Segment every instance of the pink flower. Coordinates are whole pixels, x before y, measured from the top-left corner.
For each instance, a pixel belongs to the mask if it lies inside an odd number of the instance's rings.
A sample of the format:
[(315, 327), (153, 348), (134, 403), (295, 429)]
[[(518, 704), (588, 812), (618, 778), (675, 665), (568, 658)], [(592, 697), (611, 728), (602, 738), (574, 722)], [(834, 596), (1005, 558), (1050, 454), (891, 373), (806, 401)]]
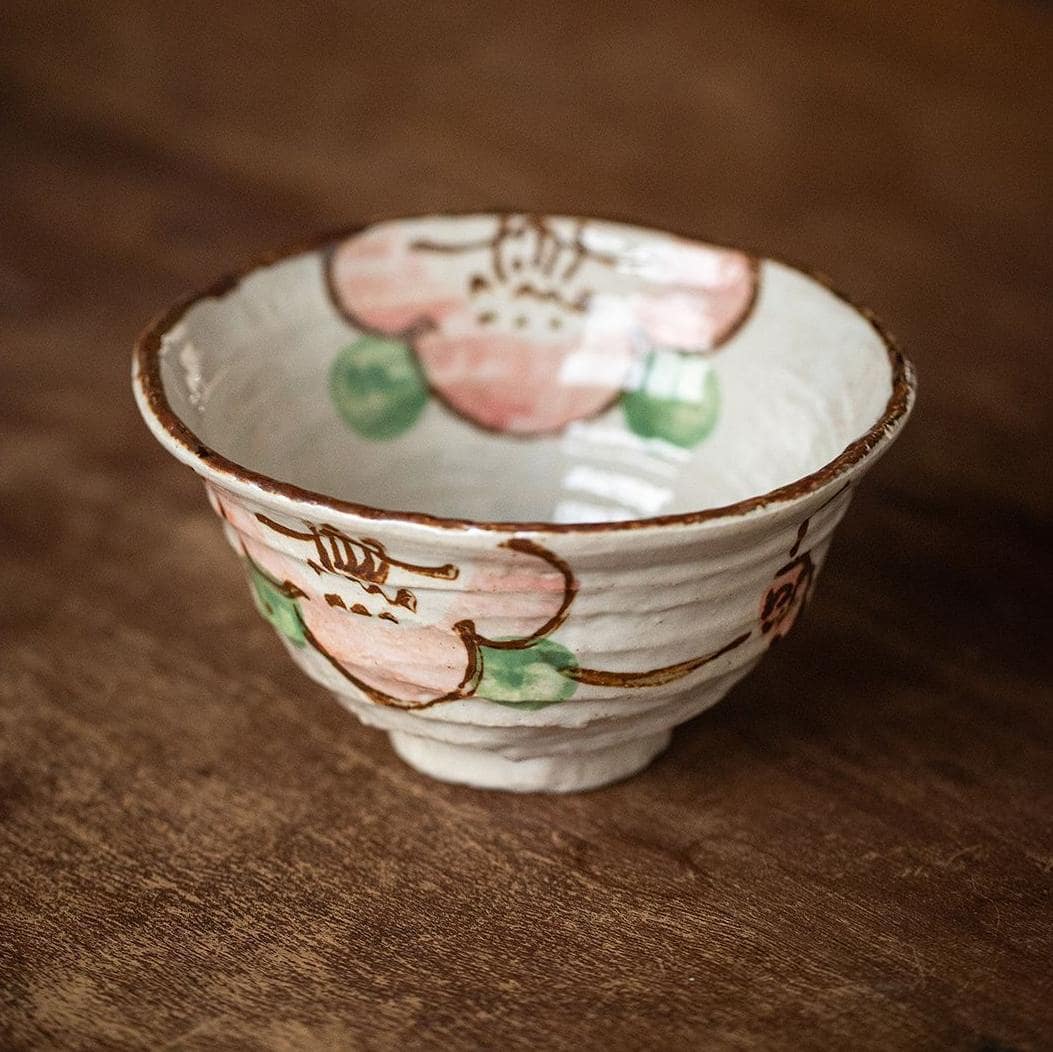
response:
[(774, 579), (762, 602), (760, 614), (763, 635), (771, 633), (771, 642), (775, 642), (789, 633), (796, 621), (808, 596), (814, 575), (814, 565), (809, 553), (805, 552), (778, 570)]
[(433, 391), (450, 407), (482, 427), (525, 434), (556, 431), (571, 421), (592, 416), (612, 404), (626, 384), (637, 353), (655, 346), (698, 352), (712, 351), (730, 336), (750, 311), (756, 288), (756, 267), (747, 255), (611, 224), (529, 216), (479, 216), (390, 222), (376, 225), (334, 247), (328, 261), (328, 282), (335, 304), (358, 329), (384, 336), (402, 338), (412, 345)]
[(375, 702), (413, 709), (472, 695), (482, 671), (479, 648), (521, 649), (554, 631), (566, 616), (576, 588), (570, 569), (559, 558), (533, 542), (515, 539), (496, 545), (487, 558), (461, 566), (417, 564), (397, 557), (374, 539), (349, 536), (329, 526), (306, 523), (282, 523), (248, 509), (229, 493), (208, 489), (213, 507), (225, 521), (229, 538), (246, 557), (255, 575), (262, 575), (270, 603), (284, 608), (263, 611), (292, 641), (312, 646), (342, 675)]

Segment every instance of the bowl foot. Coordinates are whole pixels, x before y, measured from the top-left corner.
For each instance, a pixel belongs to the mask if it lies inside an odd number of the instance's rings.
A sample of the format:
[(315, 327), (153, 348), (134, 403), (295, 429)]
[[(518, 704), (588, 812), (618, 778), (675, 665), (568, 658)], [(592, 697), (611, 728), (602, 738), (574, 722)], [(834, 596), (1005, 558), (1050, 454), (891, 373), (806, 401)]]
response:
[(481, 788), (520, 792), (574, 792), (596, 788), (628, 777), (642, 770), (669, 745), (671, 731), (663, 731), (604, 748), (515, 760), (489, 749), (453, 744), (400, 731), (389, 731), (392, 747), (402, 759), (420, 772), (440, 780)]

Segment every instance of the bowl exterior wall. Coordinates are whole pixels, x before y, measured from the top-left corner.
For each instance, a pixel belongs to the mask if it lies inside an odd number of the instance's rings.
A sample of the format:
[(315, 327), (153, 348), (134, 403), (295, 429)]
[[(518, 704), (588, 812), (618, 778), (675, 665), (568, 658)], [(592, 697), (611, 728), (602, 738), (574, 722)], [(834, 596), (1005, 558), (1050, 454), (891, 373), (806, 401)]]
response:
[(435, 776), (476, 785), (537, 791), (591, 788), (636, 771), (665, 745), (669, 730), (715, 703), (791, 630), (811, 596), (835, 527), (852, 497), (851, 481), (844, 479), (799, 501), (723, 522), (629, 530), (497, 534), (478, 530), (439, 530), (411, 522), (366, 520), (320, 508), (291, 508), (283, 497), (235, 493), (208, 480), (209, 499), (245, 569), (253, 600), (299, 666), (364, 722), (390, 732), (401, 756)]
[[(858, 310), (888, 353), (890, 392), (883, 413), (825, 465), (787, 484), (722, 505), (715, 493), (699, 493), (700, 510), (629, 522), (566, 525), (473, 521), (394, 511), (325, 495), (247, 468), (208, 445), (172, 410), (163, 378), (164, 340), (179, 328), (187, 311), (259, 279), (258, 267), (219, 284), (162, 315), (140, 337), (133, 362), (133, 388), (145, 421), (162, 445), (204, 479), (211, 502), (240, 560), (255, 604), (299, 666), (365, 722), (389, 732), (398, 754), (434, 777), (503, 789), (566, 791), (597, 786), (638, 771), (666, 745), (671, 728), (714, 704), (791, 630), (812, 594), (833, 534), (858, 482), (898, 435), (915, 401), (914, 369), (869, 312)], [(324, 256), (328, 293), (334, 293), (344, 316), (357, 319), (361, 311), (349, 301), (365, 291), (396, 292), (411, 286), (366, 282), (358, 270), (374, 257), (344, 246), (349, 255), (331, 250), (339, 238), (284, 257), (286, 268), (304, 265), (315, 276)], [(693, 350), (711, 351), (754, 309), (759, 269), (741, 252), (718, 252), (732, 270), (701, 268), (707, 274), (739, 274), (720, 303), (730, 307), (721, 329)], [(395, 331), (435, 349), (436, 328), (409, 324), (420, 317), (416, 306), (409, 312), (372, 312), (376, 339), (361, 353), (376, 366)], [(429, 383), (448, 402), (486, 431), (497, 423), (438, 368)], [(495, 261), (509, 238), (544, 233), (550, 240), (564, 228), (533, 220), (500, 223), (497, 235), (481, 242)], [(554, 426), (565, 422), (567, 406), (553, 406), (542, 381), (537, 405), (548, 415), (540, 423)], [(200, 380), (191, 344), (181, 345), (191, 404)], [(415, 240), (408, 245), (436, 260), (450, 255), (438, 242)], [(579, 258), (568, 274), (590, 253), (580, 227), (566, 246)], [(524, 436), (540, 429), (537, 413), (527, 413), (511, 421)], [(375, 391), (352, 399), (356, 413), (373, 413)], [(396, 404), (415, 413), (421, 407), (396, 384)], [(358, 372), (342, 395), (363, 395)], [(606, 404), (607, 395), (588, 398), (588, 411)], [(775, 435), (781, 440), (795, 437), (792, 421)], [(339, 322), (331, 305), (314, 314)], [(275, 308), (287, 322), (288, 296)], [(384, 383), (404, 373), (379, 370)], [(675, 441), (661, 428), (649, 438)], [(448, 322), (448, 301), (434, 300)], [(549, 351), (564, 337), (547, 336)], [(683, 307), (678, 277), (674, 300)], [(791, 274), (781, 263), (772, 274)]]

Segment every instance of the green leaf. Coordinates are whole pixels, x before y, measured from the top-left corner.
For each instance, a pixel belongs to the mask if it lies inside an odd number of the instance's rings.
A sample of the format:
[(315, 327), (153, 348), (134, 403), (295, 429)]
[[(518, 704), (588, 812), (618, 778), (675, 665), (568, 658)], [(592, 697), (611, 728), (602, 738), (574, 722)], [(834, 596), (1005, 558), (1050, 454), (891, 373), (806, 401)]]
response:
[(329, 375), (329, 390), (334, 406), (348, 425), (359, 434), (369, 439), (380, 441), (396, 437), (414, 426), (428, 400), (427, 384), (413, 351), (404, 342), (366, 335), (342, 350), (333, 361)]
[(253, 597), (258, 610), (267, 621), (296, 646), (303, 647), (306, 642), (299, 606), (295, 600), (285, 595), (275, 583), (262, 573), (250, 562), (248, 568)]
[(573, 694), (577, 686), (576, 682), (561, 674), (565, 670), (577, 668), (577, 661), (568, 649), (550, 640), (543, 639), (523, 649), (498, 649), (484, 646), (480, 648), (483, 661), (483, 674), (476, 691), (476, 696), (507, 706), (527, 710), (536, 710), (564, 701)]
[(622, 406), (629, 429), (642, 437), (661, 439), (684, 448), (691, 448), (706, 438), (716, 425), (720, 408), (720, 391), (716, 373), (709, 361), (696, 355), (683, 353), (668, 349), (658, 349), (651, 352), (644, 366), (642, 383), (637, 390), (626, 392), (622, 397)]

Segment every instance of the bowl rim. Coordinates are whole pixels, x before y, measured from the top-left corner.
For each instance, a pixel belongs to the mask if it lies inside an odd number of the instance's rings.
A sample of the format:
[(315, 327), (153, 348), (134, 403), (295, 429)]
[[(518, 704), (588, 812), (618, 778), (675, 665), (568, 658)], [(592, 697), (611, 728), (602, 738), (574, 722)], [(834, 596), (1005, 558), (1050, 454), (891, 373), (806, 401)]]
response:
[[(136, 338), (133, 355), (133, 381), (143, 414), (156, 436), (178, 457), (208, 476), (217, 475), (219, 484), (226, 480), (275, 496), (366, 519), (408, 523), (455, 531), (566, 534), (617, 532), (646, 528), (687, 526), (744, 516), (762, 509), (794, 503), (844, 477), (889, 444), (913, 408), (916, 394), (916, 369), (896, 340), (874, 313), (838, 289), (825, 274), (788, 258), (646, 225), (631, 219), (529, 212), (506, 209), (449, 211), (432, 211), (409, 215), (383, 215), (349, 226), (333, 229), (261, 254), (198, 291), (184, 297), (154, 317)], [(297, 256), (324, 252), (338, 242), (380, 223), (440, 218), (534, 214), (624, 225), (717, 248), (747, 253), (758, 265), (766, 261), (776, 262), (819, 284), (863, 318), (880, 338), (889, 358), (891, 391), (879, 420), (824, 465), (799, 479), (726, 505), (686, 512), (607, 522), (496, 521), (435, 515), (419, 511), (390, 510), (341, 498), (277, 479), (234, 461), (207, 445), (179, 418), (168, 401), (161, 372), (162, 340), (194, 306), (206, 300), (221, 298), (236, 290), (242, 281), (254, 273)]]

